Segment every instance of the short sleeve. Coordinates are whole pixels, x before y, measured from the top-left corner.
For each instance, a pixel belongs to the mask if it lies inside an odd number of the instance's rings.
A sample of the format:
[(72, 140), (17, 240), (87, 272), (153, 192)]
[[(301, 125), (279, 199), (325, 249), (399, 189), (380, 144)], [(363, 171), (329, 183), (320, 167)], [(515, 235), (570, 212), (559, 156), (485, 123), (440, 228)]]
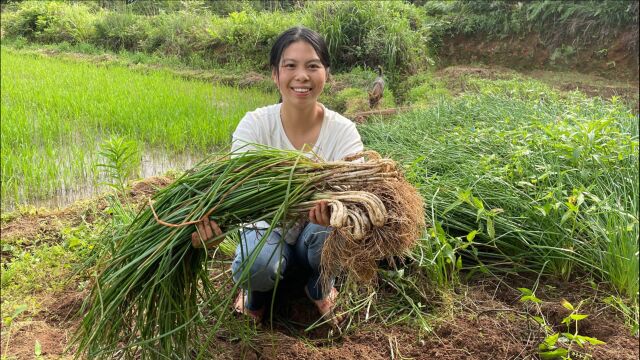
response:
[(340, 160), (347, 156), (355, 154), (363, 151), (364, 147), (362, 142), (361, 137), (354, 123), (349, 121), (341, 133), (340, 139), (337, 144), (335, 155), (335, 160)]
[(252, 144), (260, 143), (258, 135), (256, 129), (255, 119), (252, 113), (250, 112), (244, 116), (238, 124), (232, 136), (232, 140), (231, 151), (235, 153), (247, 151), (255, 148)]

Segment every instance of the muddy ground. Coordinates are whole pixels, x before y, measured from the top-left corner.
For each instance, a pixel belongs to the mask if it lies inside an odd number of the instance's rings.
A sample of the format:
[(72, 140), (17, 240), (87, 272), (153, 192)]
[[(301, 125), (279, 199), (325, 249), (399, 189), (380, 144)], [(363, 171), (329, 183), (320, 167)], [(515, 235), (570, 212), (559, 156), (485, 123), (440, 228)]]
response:
[[(460, 285), (454, 289), (444, 291), (433, 289), (426, 312), (433, 330), (429, 332), (420, 331), (417, 326), (407, 323), (388, 325), (375, 316), (365, 322), (364, 310), (351, 316), (352, 323), (341, 336), (334, 332), (329, 340), (330, 328), (320, 328), (308, 333), (304, 331), (305, 326), (316, 320), (315, 309), (300, 291), (290, 291), (288, 297), (280, 302), (273, 323), (262, 323), (256, 340), (247, 345), (222, 332), (218, 335), (207, 356), (216, 359), (438, 359), (537, 359), (536, 348), (544, 338), (544, 333), (531, 316), (542, 315), (556, 331), (566, 331), (560, 321), (570, 313), (560, 304), (563, 298), (574, 304), (584, 301), (581, 312), (589, 315), (580, 325), (580, 334), (603, 340), (605, 345), (577, 348), (575, 359), (587, 358), (600, 359), (636, 359), (640, 356), (637, 337), (632, 336), (620, 313), (601, 301), (610, 293), (604, 287), (578, 279), (568, 284), (546, 280), (539, 285), (536, 294), (543, 301), (539, 310), (519, 301), (521, 294), (516, 287), (533, 287), (533, 279), (511, 278), (475, 278)], [(87, 290), (78, 290), (78, 284), (72, 282), (63, 290), (52, 294), (45, 291), (35, 294), (42, 310), (15, 323), (10, 330), (3, 324), (1, 346), (3, 358), (14, 359), (35, 359), (34, 349), (36, 341), (40, 344), (41, 358), (50, 359), (73, 358), (73, 349), (64, 350), (80, 320), (75, 316), (87, 294)], [(59, 232), (63, 225), (97, 220), (106, 204), (103, 199), (98, 199), (90, 205), (86, 202), (55, 211), (42, 210), (19, 216), (4, 222), (1, 229), (3, 243), (19, 238), (25, 246), (37, 246), (38, 241), (56, 242), (61, 240)], [(130, 194), (135, 201), (140, 202), (158, 186), (165, 186), (171, 180), (164, 178), (153, 178), (136, 184)], [(375, 290), (380, 301), (394, 292), (381, 282)], [(3, 256), (3, 262), (11, 262), (11, 256)]]

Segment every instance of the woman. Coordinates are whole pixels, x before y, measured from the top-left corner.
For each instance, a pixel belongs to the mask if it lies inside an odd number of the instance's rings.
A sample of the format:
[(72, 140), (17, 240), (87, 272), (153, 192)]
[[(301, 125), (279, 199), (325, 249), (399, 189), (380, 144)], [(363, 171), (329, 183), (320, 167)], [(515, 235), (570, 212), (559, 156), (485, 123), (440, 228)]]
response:
[[(232, 151), (245, 151), (251, 148), (251, 144), (260, 144), (282, 149), (300, 150), (328, 161), (335, 161), (363, 150), (363, 145), (354, 124), (343, 116), (326, 108), (318, 101), (328, 77), (330, 65), (328, 49), (322, 37), (314, 31), (301, 27), (294, 27), (282, 33), (271, 48), (270, 61), (273, 80), (281, 95), (281, 103), (260, 108), (246, 114), (233, 134)], [(248, 271), (248, 280), (240, 285), (244, 290), (240, 292), (235, 304), (236, 310), (260, 321), (263, 316), (268, 295), (288, 267), (295, 263), (305, 267), (311, 274), (305, 286), (305, 292), (314, 303), (322, 316), (331, 317), (338, 291), (331, 284), (331, 289), (323, 289), (319, 280), (320, 272), (320, 257), (323, 244), (329, 233), (330, 210), (325, 202), (319, 202), (308, 214), (309, 221), (289, 227), (284, 235), (281, 228), (273, 231), (260, 249), (258, 245), (269, 225), (263, 222), (244, 228), (232, 267), (234, 281), (239, 281), (242, 273)], [(208, 239), (221, 232), (215, 222), (203, 220), (192, 235), (193, 245), (202, 244), (199, 238)], [(245, 269), (244, 262), (255, 251), (260, 251), (249, 270)]]

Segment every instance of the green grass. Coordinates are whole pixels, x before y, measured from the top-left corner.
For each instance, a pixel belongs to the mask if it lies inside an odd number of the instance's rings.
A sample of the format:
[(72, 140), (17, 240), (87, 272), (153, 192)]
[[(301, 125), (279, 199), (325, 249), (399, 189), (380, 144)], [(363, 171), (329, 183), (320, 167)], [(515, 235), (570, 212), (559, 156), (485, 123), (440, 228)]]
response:
[(97, 160), (97, 150), (101, 141), (112, 135), (118, 135), (142, 144), (148, 149), (162, 149), (174, 152), (198, 152), (207, 153), (214, 149), (228, 147), (231, 134), (238, 122), (246, 112), (274, 101), (275, 96), (255, 90), (244, 90), (215, 86), (210, 83), (184, 80), (162, 70), (139, 73), (121, 66), (99, 66), (87, 63), (21, 54), (2, 48), (2, 151), (2, 199), (3, 205), (51, 195), (62, 188), (71, 189), (88, 179), (95, 182), (97, 175), (94, 165)]
[(620, 103), (587, 98), (579, 93), (560, 94), (539, 82), (519, 79), (491, 81), (475, 79), (470, 81), (471, 91), (452, 101), (440, 102), (432, 107), (400, 116), (393, 121), (368, 124), (360, 127), (366, 145), (404, 163), (410, 179), (419, 187), (428, 205), (429, 223), (434, 224), (414, 256), (435, 282), (446, 285), (462, 269), (525, 274), (540, 272), (570, 281), (577, 275), (587, 274), (611, 284), (616, 291), (637, 304), (638, 294), (638, 138), (638, 117)]

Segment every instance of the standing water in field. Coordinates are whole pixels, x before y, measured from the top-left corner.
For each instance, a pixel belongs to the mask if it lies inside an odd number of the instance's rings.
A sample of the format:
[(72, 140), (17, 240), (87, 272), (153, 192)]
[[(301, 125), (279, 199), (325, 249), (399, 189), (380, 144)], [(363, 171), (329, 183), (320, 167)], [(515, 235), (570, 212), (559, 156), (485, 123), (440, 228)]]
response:
[[(128, 179), (161, 174), (170, 169), (184, 169), (192, 166), (199, 158), (213, 150), (227, 147), (233, 130), (242, 116), (248, 111), (273, 102), (275, 95), (254, 89), (243, 89), (214, 85), (205, 81), (188, 80), (162, 69), (139, 72), (123, 66), (94, 64), (71, 59), (50, 58), (34, 54), (25, 54), (2, 47), (1, 96), (2, 128), (0, 166), (2, 211), (9, 211), (19, 204), (58, 207), (106, 190), (106, 186), (99, 185), (106, 181), (112, 183), (113, 177), (99, 178), (106, 168), (96, 169), (98, 163), (104, 161), (100, 155), (101, 141), (110, 136), (120, 136), (157, 152), (131, 157), (136, 164)], [(194, 160), (191, 154), (199, 154)]]
[[(101, 193), (113, 190), (106, 183), (111, 182), (104, 174), (93, 177), (91, 173), (86, 175), (83, 179), (77, 179), (77, 183), (72, 186), (68, 186), (61, 182), (57, 188), (52, 189), (52, 196), (40, 196), (24, 192), (20, 186), (13, 196), (2, 199), (2, 213), (16, 209), (20, 205), (28, 205), (37, 207), (56, 208), (62, 208), (76, 201), (89, 198)], [(201, 159), (192, 153), (171, 154), (158, 150), (145, 150), (140, 160), (140, 164), (135, 171), (137, 175), (132, 179), (143, 179), (148, 177), (161, 175), (173, 170), (181, 171), (192, 167)]]

